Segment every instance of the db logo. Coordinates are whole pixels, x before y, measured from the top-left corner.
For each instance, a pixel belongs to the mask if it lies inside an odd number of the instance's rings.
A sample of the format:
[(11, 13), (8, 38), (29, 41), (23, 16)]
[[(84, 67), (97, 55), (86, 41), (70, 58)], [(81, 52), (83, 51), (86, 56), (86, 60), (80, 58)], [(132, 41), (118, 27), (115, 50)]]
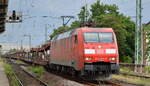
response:
[(100, 49), (98, 49), (97, 52), (97, 54), (104, 54), (104, 50)]
[(98, 48), (102, 48), (103, 47), (99, 45)]

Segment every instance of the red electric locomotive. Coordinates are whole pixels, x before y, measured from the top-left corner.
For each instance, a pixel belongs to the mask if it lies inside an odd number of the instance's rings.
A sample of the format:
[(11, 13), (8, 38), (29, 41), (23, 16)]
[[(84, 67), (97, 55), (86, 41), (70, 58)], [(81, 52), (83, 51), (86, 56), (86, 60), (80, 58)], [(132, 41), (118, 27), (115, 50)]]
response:
[(50, 62), (50, 67), (57, 70), (62, 71), (66, 70), (70, 72), (79, 74), (83, 77), (85, 77), (89, 79), (99, 80), (104, 79), (102, 80), (109, 79), (111, 75), (111, 74), (115, 74), (119, 72), (119, 64), (118, 66), (119, 61), (118, 48), (115, 34), (112, 28), (93, 28), (83, 27), (85, 28), (81, 28), (66, 32), (58, 35), (53, 38), (51, 42), (51, 46)]

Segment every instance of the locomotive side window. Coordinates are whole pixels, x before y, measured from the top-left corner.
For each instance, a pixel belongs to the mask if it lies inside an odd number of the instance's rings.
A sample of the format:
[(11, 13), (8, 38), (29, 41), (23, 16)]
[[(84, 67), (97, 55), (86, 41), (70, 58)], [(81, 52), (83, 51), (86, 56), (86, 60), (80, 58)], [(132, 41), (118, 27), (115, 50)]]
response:
[(84, 33), (84, 36), (85, 42), (99, 42), (99, 40), (98, 33), (96, 32), (88, 32)]
[(99, 33), (100, 42), (103, 43), (112, 43), (113, 41), (113, 36), (112, 32), (103, 32)]
[(75, 35), (75, 43), (79, 42), (78, 41), (77, 35)]

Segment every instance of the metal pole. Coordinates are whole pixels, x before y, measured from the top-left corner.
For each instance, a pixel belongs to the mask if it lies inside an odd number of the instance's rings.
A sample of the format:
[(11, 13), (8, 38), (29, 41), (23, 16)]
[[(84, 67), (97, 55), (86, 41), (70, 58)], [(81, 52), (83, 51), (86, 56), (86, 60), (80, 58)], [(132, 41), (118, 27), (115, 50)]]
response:
[(140, 24), (141, 36), (141, 41), (140, 39), (141, 43), (141, 60), (140, 58), (141, 62), (140, 60), (141, 68), (140, 70), (142, 71), (140, 71), (142, 74), (143, 70), (143, 66), (142, 68), (143, 62), (143, 33), (142, 20), (142, 0), (140, 0), (139, 5), (139, 11), (140, 11), (139, 15), (140, 21), (139, 19)]
[(31, 48), (31, 35), (25, 35), (23, 36), (29, 37), (29, 51)]
[(1, 59), (2, 49), (2, 45), (0, 45), (0, 57)]
[(138, 63), (138, 46), (137, 48), (138, 44), (138, 35), (137, 26), (138, 28), (137, 23), (137, 18), (138, 20), (137, 15), (137, 11), (138, 7), (137, 9), (138, 0), (136, 0), (136, 20), (135, 33), (135, 70), (133, 71), (137, 72), (137, 66), (136, 66)]
[(21, 40), (21, 48), (19, 49), (23, 50), (23, 40)]
[(87, 1), (85, 0), (85, 22), (87, 22)]
[(61, 18), (63, 19), (63, 25), (65, 28), (65, 19), (64, 18), (66, 17)]
[(45, 28), (45, 42), (47, 42), (47, 30), (48, 28), (46, 23)]
[(29, 47), (31, 50), (31, 35), (29, 35)]
[[(142, 7), (141, 0), (136, 0), (136, 24), (135, 33), (136, 31), (135, 36), (135, 64), (137, 65), (138, 64), (143, 64), (143, 43), (142, 40), (143, 42), (143, 38), (142, 23), (142, 13), (141, 15), (142, 11)], [(135, 67), (135, 72), (139, 72), (137, 70), (137, 66), (136, 66)], [(143, 70), (139, 71), (142, 72), (142, 71)]]

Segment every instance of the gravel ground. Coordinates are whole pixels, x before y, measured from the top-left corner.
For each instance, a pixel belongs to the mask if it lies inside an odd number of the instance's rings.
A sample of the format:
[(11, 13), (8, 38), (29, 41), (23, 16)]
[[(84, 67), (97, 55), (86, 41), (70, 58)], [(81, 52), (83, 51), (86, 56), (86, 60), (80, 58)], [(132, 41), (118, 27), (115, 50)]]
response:
[[(91, 85), (80, 83), (82, 82), (78, 82), (79, 80), (76, 81), (76, 80), (69, 79), (65, 77), (59, 75), (63, 75), (61, 74), (55, 74), (47, 71), (46, 70), (40, 79), (41, 80), (44, 82), (45, 82), (50, 86), (89, 86)], [(22, 72), (17, 71), (19, 78), (20, 78), (25, 82), (22, 82), (26, 84), (26, 86), (40, 86), (39, 83), (38, 83), (34, 80), (28, 79), (30, 78), (26, 75), (21, 73)], [(136, 86), (138, 85), (134, 85), (123, 82), (119, 80), (112, 79), (111, 81), (118, 83), (122, 84), (120, 85), (123, 86)], [(112, 86), (112, 85), (104, 83), (100, 83), (102, 84), (100, 85), (97, 84), (97, 86)], [(18, 70), (20, 69), (16, 69), (14, 70)], [(33, 84), (35, 85), (32, 85)]]
[(54, 74), (47, 72), (45, 72), (45, 73), (41, 79), (43, 81), (49, 84), (49, 86), (86, 86), (84, 85), (74, 81), (68, 80)]
[(44, 85), (40, 85), (40, 83), (33, 78), (31, 77), (23, 71), (16, 65), (13, 65), (14, 72), (15, 72), (17, 76), (25, 86), (42, 86)]
[[(62, 77), (56, 74), (54, 74), (50, 72), (45, 71), (44, 75), (42, 76), (41, 80), (49, 84), (49, 86), (90, 86), (92, 85), (84, 84), (82, 83), (77, 81), (71, 80), (67, 78)], [(113, 79), (110, 81), (114, 82), (119, 83), (123, 86), (136, 86), (138, 85), (134, 85), (123, 82)], [(103, 82), (99, 85), (98, 83), (97, 86), (113, 86), (107, 83)]]
[[(45, 82), (50, 86), (92, 86), (90, 85), (79, 82), (75, 80), (75, 81), (71, 79), (65, 78), (61, 76), (58, 76), (62, 74), (57, 74), (59, 75), (49, 72), (45, 71), (45, 72), (41, 78), (40, 79)], [(138, 86), (136, 85), (135, 85), (124, 82), (117, 80), (113, 79), (110, 81), (114, 82), (122, 84), (120, 85), (123, 86)], [(101, 85), (97, 84), (97, 86), (113, 86), (115, 85), (111, 85), (107, 83), (103, 82), (101, 83), (99, 84)]]
[(121, 81), (122, 80), (111, 79), (111, 81), (118, 83), (119, 83), (123, 86), (138, 86), (140, 85), (136, 85), (125, 82)]

